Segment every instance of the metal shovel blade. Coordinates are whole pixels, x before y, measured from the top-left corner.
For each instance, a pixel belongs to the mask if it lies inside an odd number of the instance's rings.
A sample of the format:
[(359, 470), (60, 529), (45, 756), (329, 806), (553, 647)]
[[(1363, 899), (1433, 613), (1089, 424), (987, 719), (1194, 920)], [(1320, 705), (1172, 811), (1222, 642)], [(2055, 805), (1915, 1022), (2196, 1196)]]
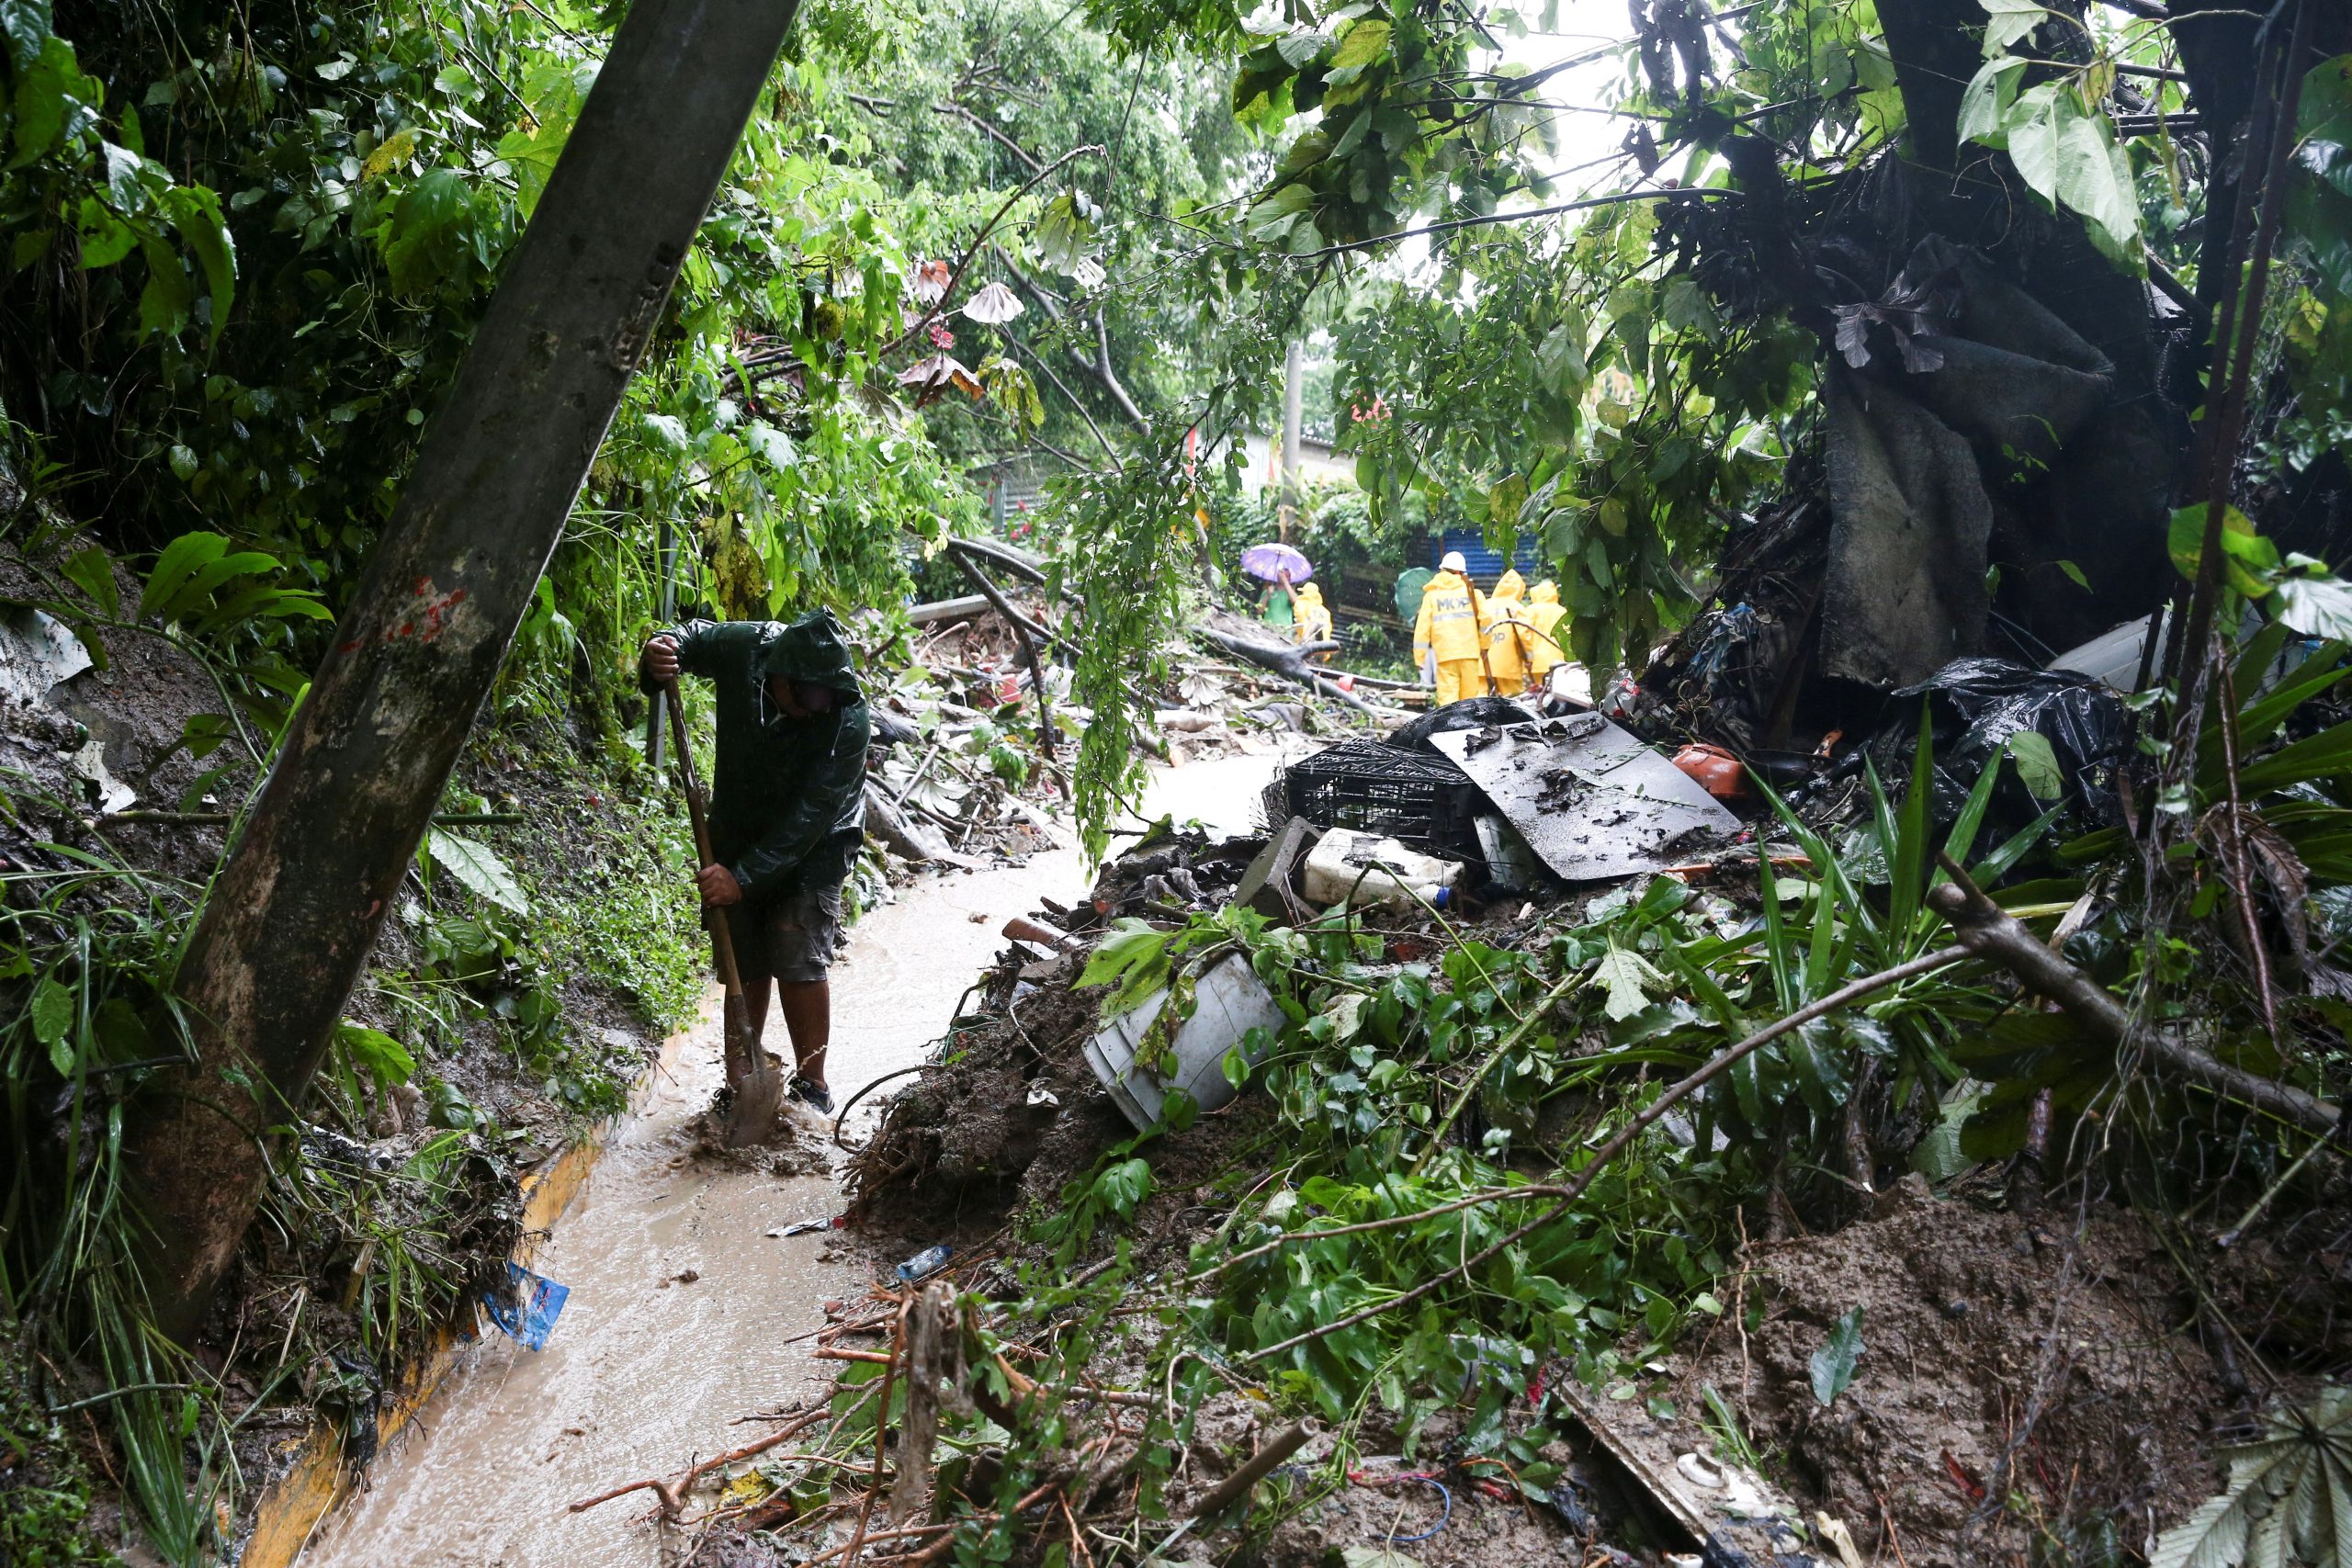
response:
[(723, 1062), (730, 1094), (720, 1133), (722, 1147), (738, 1148), (764, 1144), (774, 1134), (782, 1107), (786, 1083), (778, 1063), (738, 1021), (741, 1013), (732, 1005), (727, 1009), (727, 1029)]
[(785, 1089), (784, 1074), (773, 1063), (751, 1073), (736, 1085), (720, 1138), (723, 1147), (739, 1148), (764, 1144), (773, 1134), (780, 1114)]

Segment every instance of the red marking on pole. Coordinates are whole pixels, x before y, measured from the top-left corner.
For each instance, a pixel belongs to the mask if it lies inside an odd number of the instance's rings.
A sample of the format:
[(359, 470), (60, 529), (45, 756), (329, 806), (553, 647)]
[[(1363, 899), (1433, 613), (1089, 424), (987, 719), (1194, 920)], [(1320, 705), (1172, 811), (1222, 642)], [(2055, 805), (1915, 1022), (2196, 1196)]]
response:
[[(430, 578), (416, 579), (415, 596), (427, 602), (412, 607), (409, 613), (380, 634), (380, 641), (390, 642), (412, 637), (423, 642), (433, 642), (447, 629), (456, 606), (467, 600), (469, 590), (458, 588), (435, 597), (433, 592), (435, 586)], [(345, 651), (355, 650), (360, 644), (356, 641), (343, 645)]]

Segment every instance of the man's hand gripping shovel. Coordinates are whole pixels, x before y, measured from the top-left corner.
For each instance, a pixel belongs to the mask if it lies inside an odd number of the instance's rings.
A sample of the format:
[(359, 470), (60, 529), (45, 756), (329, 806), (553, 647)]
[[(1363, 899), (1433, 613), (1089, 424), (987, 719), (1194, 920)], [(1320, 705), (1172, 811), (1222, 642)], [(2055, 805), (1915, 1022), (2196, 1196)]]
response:
[[(732, 1092), (721, 1135), (722, 1145), (732, 1148), (762, 1144), (774, 1133), (786, 1088), (780, 1067), (761, 1047), (750, 1026), (749, 1011), (724, 910), (713, 909), (710, 920), (716, 970), (725, 996), (723, 1032), (725, 1078)], [(684, 724), (680, 692), (674, 678), (663, 683), (675, 751), (684, 788), (700, 865), (715, 863), (704, 802)]]

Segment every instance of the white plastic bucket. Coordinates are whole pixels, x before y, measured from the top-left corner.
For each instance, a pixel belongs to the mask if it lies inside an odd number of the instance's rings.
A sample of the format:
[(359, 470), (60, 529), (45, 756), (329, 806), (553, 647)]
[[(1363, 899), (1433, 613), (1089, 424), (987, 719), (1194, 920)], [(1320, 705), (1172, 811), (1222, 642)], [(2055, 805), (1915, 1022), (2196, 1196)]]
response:
[(1084, 1046), (1085, 1058), (1118, 1106), (1138, 1130), (1148, 1129), (1159, 1120), (1170, 1089), (1182, 1088), (1204, 1112), (1230, 1102), (1235, 1092), (1224, 1075), (1223, 1057), (1255, 1027), (1277, 1032), (1286, 1019), (1271, 992), (1253, 974), (1245, 956), (1236, 953), (1216, 964), (1195, 982), (1193, 1013), (1177, 1031), (1171, 1043), (1177, 1068), (1165, 1079), (1137, 1062), (1137, 1046), (1169, 999), (1165, 988), (1101, 1029)]

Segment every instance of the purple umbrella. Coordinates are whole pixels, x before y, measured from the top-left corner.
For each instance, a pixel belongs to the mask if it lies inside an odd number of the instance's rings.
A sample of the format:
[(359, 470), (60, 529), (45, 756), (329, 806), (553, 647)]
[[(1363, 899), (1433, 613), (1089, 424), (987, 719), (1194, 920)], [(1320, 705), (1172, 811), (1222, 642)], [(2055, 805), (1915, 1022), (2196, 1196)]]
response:
[(1313, 574), (1312, 565), (1300, 551), (1285, 544), (1269, 542), (1251, 546), (1243, 552), (1240, 564), (1244, 572), (1263, 581), (1275, 582), (1286, 572), (1294, 585), (1310, 581)]

